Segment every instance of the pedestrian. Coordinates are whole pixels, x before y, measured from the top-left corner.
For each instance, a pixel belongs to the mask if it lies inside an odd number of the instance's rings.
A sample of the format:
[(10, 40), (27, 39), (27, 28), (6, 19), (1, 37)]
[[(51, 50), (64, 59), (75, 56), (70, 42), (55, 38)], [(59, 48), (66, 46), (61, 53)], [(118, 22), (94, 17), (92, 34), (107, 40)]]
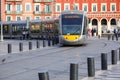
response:
[(116, 38), (117, 41), (118, 39), (118, 33), (117, 29), (114, 29), (114, 35)]

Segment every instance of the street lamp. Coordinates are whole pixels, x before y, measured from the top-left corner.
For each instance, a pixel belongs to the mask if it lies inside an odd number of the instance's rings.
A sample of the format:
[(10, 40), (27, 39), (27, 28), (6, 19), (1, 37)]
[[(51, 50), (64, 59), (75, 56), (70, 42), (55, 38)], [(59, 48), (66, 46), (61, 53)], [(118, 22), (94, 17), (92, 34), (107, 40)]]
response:
[(1, 32), (0, 41), (3, 41), (3, 26), (1, 22)]

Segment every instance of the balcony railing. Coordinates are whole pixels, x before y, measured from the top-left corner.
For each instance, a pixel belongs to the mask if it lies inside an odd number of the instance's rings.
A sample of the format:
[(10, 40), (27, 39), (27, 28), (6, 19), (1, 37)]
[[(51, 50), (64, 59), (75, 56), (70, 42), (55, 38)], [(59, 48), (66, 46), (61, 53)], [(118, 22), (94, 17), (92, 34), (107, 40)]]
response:
[(6, 9), (5, 13), (8, 14), (22, 14), (22, 11), (7, 11)]
[(19, 1), (24, 1), (22, 0), (5, 0), (8, 1), (14, 1), (18, 2)]
[(53, 0), (34, 0), (34, 2), (48, 2), (46, 3), (50, 2), (53, 2)]
[(52, 14), (52, 11), (47, 11), (49, 12), (43, 11), (39, 12), (41, 11), (34, 11), (34, 14), (38, 15), (36, 14), (40, 15), (39, 14), (47, 15)]

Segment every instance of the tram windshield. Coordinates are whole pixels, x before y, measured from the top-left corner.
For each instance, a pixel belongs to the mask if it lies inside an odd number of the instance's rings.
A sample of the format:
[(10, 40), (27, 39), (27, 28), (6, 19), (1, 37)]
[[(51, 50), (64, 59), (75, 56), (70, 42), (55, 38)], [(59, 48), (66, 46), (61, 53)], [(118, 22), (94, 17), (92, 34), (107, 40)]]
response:
[(82, 28), (83, 15), (77, 14), (66, 14), (62, 16), (62, 34), (65, 35), (77, 35), (81, 34)]

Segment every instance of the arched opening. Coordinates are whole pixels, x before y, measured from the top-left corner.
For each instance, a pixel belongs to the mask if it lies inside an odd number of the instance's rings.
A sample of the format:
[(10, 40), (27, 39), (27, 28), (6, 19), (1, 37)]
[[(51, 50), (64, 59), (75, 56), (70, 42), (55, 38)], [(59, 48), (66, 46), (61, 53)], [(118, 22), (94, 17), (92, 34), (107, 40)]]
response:
[(102, 19), (101, 22), (101, 27), (102, 33), (107, 33), (107, 20), (106, 19)]
[(116, 19), (111, 19), (110, 24), (112, 25), (116, 25)]
[(96, 36), (98, 33), (98, 23), (97, 19), (93, 19), (92, 22), (92, 29), (95, 30)]

